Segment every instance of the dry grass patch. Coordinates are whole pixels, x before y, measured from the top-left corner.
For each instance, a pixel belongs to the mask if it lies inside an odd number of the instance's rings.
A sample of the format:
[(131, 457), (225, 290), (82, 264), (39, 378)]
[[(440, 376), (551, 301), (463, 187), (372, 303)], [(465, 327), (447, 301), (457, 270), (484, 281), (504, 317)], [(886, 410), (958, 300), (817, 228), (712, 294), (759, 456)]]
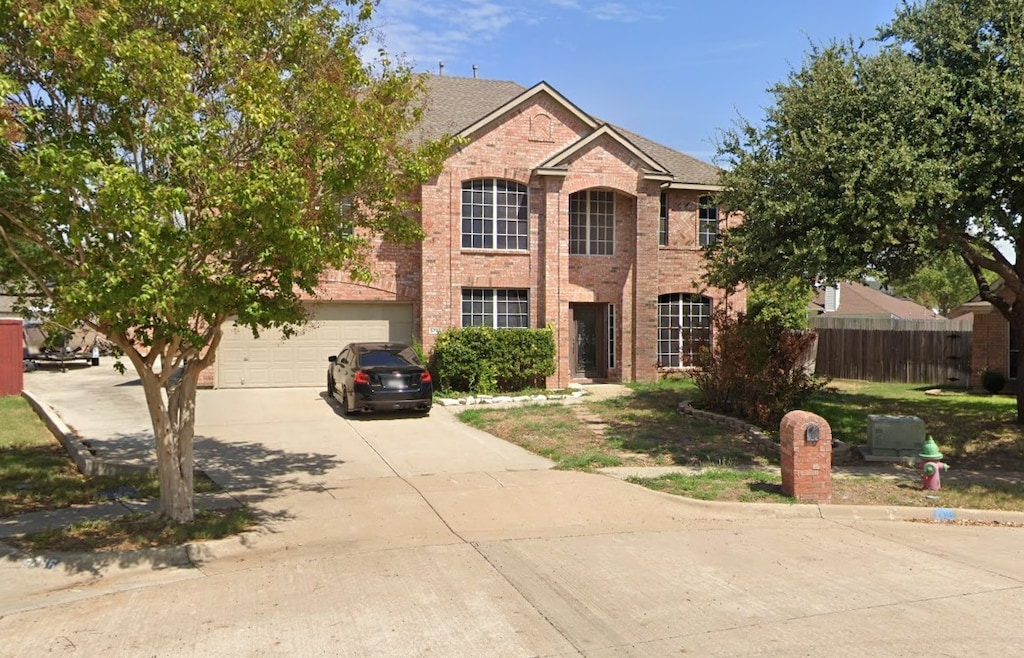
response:
[(256, 526), (256, 518), (253, 512), (244, 508), (222, 510), (206, 510), (197, 512), (193, 523), (177, 524), (149, 514), (133, 514), (110, 520), (83, 521), (68, 527), (6, 539), (6, 543), (27, 551), (90, 552), (125, 551), (168, 546), (177, 546), (192, 542), (214, 540), (241, 533)]

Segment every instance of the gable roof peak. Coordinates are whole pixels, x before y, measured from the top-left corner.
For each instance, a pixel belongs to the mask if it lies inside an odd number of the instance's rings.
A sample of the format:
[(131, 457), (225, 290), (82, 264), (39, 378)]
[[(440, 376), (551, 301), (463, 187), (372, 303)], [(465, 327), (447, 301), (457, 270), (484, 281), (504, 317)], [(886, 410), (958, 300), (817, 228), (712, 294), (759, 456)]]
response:
[(548, 82), (543, 80), (528, 88), (511, 81), (443, 75), (424, 73), (423, 78), (427, 92), (424, 102), (423, 121), (409, 136), (416, 142), (437, 139), (446, 134), (467, 137), (529, 100), (543, 94), (562, 105), (593, 132), (600, 132), (629, 145), (629, 149), (642, 156), (643, 168), (650, 173), (664, 177), (671, 188), (708, 190), (719, 189), (718, 181), (721, 170), (715, 166), (643, 137), (621, 127), (594, 117), (577, 106)]

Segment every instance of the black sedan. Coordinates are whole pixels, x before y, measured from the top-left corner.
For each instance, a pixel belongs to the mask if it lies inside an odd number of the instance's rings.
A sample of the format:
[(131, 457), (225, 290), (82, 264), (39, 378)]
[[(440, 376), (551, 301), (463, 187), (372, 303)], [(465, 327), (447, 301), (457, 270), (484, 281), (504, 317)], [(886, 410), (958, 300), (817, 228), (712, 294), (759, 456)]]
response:
[(416, 410), (427, 412), (431, 409), (433, 392), (431, 374), (421, 363), (412, 348), (406, 344), (386, 342), (360, 342), (348, 344), (337, 356), (330, 356), (327, 378), (328, 395), (339, 401), (345, 414), (357, 411)]

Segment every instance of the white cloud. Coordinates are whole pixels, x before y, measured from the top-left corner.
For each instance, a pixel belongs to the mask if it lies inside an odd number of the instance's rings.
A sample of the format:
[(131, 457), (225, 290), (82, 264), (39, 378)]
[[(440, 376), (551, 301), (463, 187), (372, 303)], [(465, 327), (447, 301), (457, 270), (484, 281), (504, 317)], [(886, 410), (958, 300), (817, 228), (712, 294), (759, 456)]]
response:
[(417, 69), (434, 69), (439, 61), (464, 59), (464, 54), (483, 43), (496, 39), (510, 26), (516, 23), (531, 25), (555, 19), (555, 14), (570, 10), (594, 20), (628, 23), (652, 16), (653, 5), (646, 3), (632, 5), (616, 2), (580, 0), (386, 0), (379, 5), (373, 24), (379, 39), (389, 53), (406, 56)]
[(454, 58), (473, 44), (494, 39), (509, 25), (525, 18), (517, 3), (509, 3), (492, 0), (390, 0), (381, 4), (374, 24), (388, 52), (407, 55), (418, 68), (433, 68), (438, 61)]
[(605, 21), (622, 22), (636, 22), (644, 15), (635, 9), (618, 3), (603, 3), (592, 8), (588, 9), (588, 13), (594, 18)]

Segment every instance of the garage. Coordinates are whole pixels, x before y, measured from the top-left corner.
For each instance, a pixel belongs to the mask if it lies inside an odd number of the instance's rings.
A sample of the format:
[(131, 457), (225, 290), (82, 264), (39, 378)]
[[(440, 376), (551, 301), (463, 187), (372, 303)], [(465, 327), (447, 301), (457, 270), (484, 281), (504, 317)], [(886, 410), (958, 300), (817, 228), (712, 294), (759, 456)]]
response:
[(251, 330), (231, 324), (226, 325), (216, 361), (216, 388), (300, 387), (325, 386), (328, 356), (338, 353), (345, 344), (355, 341), (385, 341), (410, 342), (412, 338), (413, 312), (412, 304), (384, 303), (310, 303), (311, 322), (300, 328), (298, 334), (284, 341), (279, 330), (263, 330), (257, 340), (253, 338)]

